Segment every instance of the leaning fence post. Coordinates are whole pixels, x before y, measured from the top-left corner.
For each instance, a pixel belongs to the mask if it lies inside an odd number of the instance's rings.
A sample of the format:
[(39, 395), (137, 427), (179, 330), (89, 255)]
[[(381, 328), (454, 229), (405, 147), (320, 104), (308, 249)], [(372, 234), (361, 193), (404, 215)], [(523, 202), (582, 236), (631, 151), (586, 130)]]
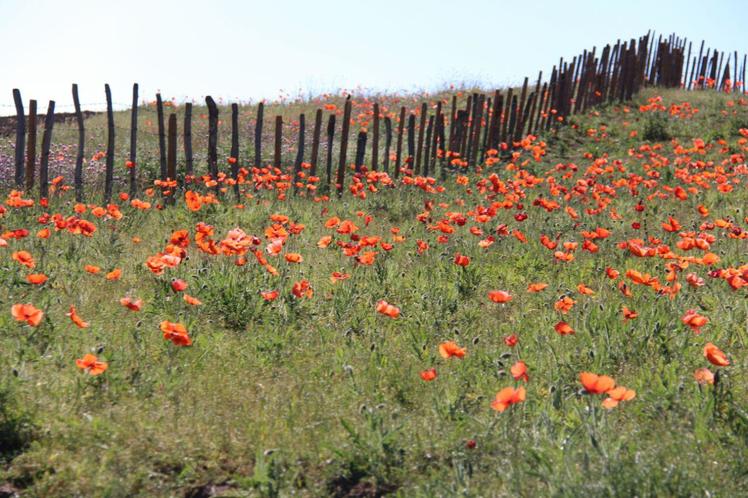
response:
[(27, 192), (31, 192), (34, 186), (35, 172), (36, 149), (37, 133), (37, 100), (31, 100), (29, 104), (28, 135), (26, 157), (25, 182)]
[(40, 198), (45, 199), (49, 196), (48, 187), (48, 166), (54, 120), (55, 101), (49, 101), (47, 112), (45, 119), (45, 128), (42, 141), (42, 149), (40, 163)]
[(14, 89), (12, 91), (17, 115), (16, 122), (15, 166), (15, 183), (17, 187), (22, 188), (24, 181), (24, 159), (25, 137), (25, 115), (21, 95), (19, 89)]
[(134, 197), (137, 192), (136, 180), (137, 176), (137, 146), (138, 94), (138, 83), (133, 83), (133, 93), (131, 111), (131, 129), (130, 140), (129, 167), (129, 190), (130, 196)]
[(111, 202), (113, 177), (115, 137), (115, 131), (112, 104), (112, 96), (109, 84), (105, 84), (105, 90), (107, 106), (107, 112), (108, 134), (105, 173), (105, 184), (104, 201), (106, 205)]

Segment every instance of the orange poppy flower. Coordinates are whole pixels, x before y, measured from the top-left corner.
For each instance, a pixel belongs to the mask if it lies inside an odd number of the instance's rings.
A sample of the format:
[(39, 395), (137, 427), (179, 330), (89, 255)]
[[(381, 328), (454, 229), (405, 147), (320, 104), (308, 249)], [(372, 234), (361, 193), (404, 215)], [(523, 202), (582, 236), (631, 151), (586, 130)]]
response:
[(462, 359), (466, 353), (466, 349), (458, 346), (455, 342), (451, 341), (447, 341), (439, 344), (439, 352), (441, 356), (445, 359), (456, 357)]
[(565, 336), (563, 335), (568, 335), (575, 334), (575, 332), (573, 328), (567, 323), (563, 321), (559, 321), (554, 327), (555, 331), (560, 335)]
[(132, 298), (128, 297), (124, 297), (120, 299), (120, 304), (125, 307), (131, 310), (136, 312), (141, 310), (143, 305), (143, 301), (141, 299), (137, 299), (133, 300)]
[(548, 287), (547, 283), (538, 282), (540, 283), (532, 283), (528, 285), (527, 291), (533, 293), (541, 292), (543, 290)]
[(491, 403), (491, 408), (499, 412), (504, 412), (510, 405), (522, 402), (526, 399), (526, 391), (524, 387), (520, 387), (516, 389), (512, 387), (506, 387), (497, 393), (495, 398)]
[(43, 317), (43, 312), (35, 307), (31, 304), (14, 304), (11, 308), (11, 314), (16, 321), (25, 322), (29, 325), (35, 327), (39, 325)]
[(461, 254), (462, 253), (456, 253), (453, 260), (456, 265), (463, 267), (467, 267), (471, 261), (469, 257)]
[(279, 293), (276, 289), (271, 291), (262, 291), (260, 292), (261, 296), (265, 301), (269, 302), (274, 300), (278, 297)]
[(19, 251), (13, 252), (11, 256), (13, 260), (26, 267), (32, 270), (35, 266), (35, 262), (33, 256), (27, 251), (21, 250), (23, 251)]
[(189, 346), (193, 344), (184, 325), (180, 323), (165, 321), (161, 321), (160, 328), (163, 333), (163, 338), (170, 341), (177, 346)]
[(92, 376), (96, 376), (101, 374), (107, 370), (108, 366), (107, 362), (99, 361), (95, 355), (91, 354), (87, 354), (81, 359), (76, 359), (76, 366), (80, 369), (85, 371)]
[(105, 279), (109, 281), (115, 281), (120, 279), (122, 273), (121, 269), (117, 268), (106, 274), (108, 275), (106, 275)]
[(624, 317), (624, 321), (634, 319), (638, 317), (638, 313), (635, 311), (630, 309), (626, 306), (623, 306), (622, 311)]
[(400, 316), (400, 309), (393, 305), (388, 303), (384, 300), (381, 300), (376, 303), (376, 311), (389, 317), (395, 319)]
[(419, 373), (420, 377), (425, 381), (432, 381), (437, 378), (437, 373), (435, 368), (430, 368)]
[(488, 297), (492, 302), (497, 303), (507, 303), (513, 299), (512, 295), (506, 291), (500, 290), (488, 291)]
[(596, 293), (592, 289), (586, 286), (582, 283), (581, 283), (577, 285), (577, 290), (580, 294), (587, 295), (593, 295)]
[(26, 278), (28, 283), (35, 285), (41, 285), (45, 283), (48, 279), (49, 278), (45, 275), (40, 273), (41, 274), (29, 274)]
[(588, 372), (583, 372), (579, 374), (579, 380), (589, 394), (600, 394), (608, 392), (615, 387), (615, 381), (611, 377), (604, 375), (598, 375)]
[(525, 382), (529, 382), (529, 377), (527, 373), (528, 369), (524, 361), (520, 360), (513, 365), (510, 369), (511, 374), (515, 380), (522, 380)]
[(606, 392), (609, 397), (602, 402), (602, 406), (607, 409), (611, 409), (615, 407), (622, 401), (629, 401), (635, 397), (636, 393), (634, 390), (628, 389), (622, 386), (617, 387), (612, 389)]
[(295, 297), (300, 298), (304, 297), (311, 298), (313, 295), (313, 290), (308, 280), (305, 279), (300, 281), (295, 282), (292, 287), (292, 293)]
[(349, 273), (333, 272), (330, 277), (330, 280), (332, 284), (334, 284), (340, 281), (348, 279), (352, 276)]
[(77, 313), (75, 306), (71, 305), (68, 313), (65, 315), (69, 317), (74, 324), (80, 328), (89, 328), (89, 323), (84, 321)]
[(714, 384), (714, 374), (707, 368), (698, 368), (694, 373), (694, 379), (700, 384)]
[(183, 299), (186, 303), (191, 305), (194, 306), (198, 306), (204, 304), (200, 300), (196, 298), (185, 293), (184, 295), (183, 293)]
[(572, 299), (568, 296), (563, 296), (554, 304), (554, 308), (558, 311), (562, 312), (564, 314), (568, 313), (576, 303), (576, 301)]
[(299, 263), (303, 262), (303, 258), (301, 254), (295, 253), (287, 253), (285, 256), (285, 260), (289, 263)]
[(709, 322), (708, 318), (699, 314), (693, 309), (689, 309), (681, 319), (683, 323), (691, 328), (694, 333), (699, 334), (701, 333), (701, 328)]
[(188, 286), (187, 282), (183, 281), (185, 280), (175, 278), (175, 279), (172, 280), (170, 285), (174, 292), (181, 292), (185, 290)]
[(327, 235), (329, 236), (325, 236), (321, 237), (317, 243), (317, 247), (321, 249), (327, 248), (329, 246), (332, 241), (332, 236)]
[(729, 366), (730, 362), (723, 351), (722, 351), (716, 346), (710, 342), (705, 345), (703, 352), (706, 358), (709, 362), (716, 366), (722, 367)]
[(95, 274), (100, 272), (100, 267), (92, 265), (85, 265), (84, 270), (89, 273), (91, 274)]

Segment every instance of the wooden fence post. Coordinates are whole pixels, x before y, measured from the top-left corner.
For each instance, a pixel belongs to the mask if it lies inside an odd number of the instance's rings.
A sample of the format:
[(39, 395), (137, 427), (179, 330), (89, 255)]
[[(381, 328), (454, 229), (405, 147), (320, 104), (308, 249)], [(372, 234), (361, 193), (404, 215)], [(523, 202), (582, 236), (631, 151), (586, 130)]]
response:
[[(131, 197), (135, 197), (137, 190), (137, 140), (138, 118), (138, 93), (139, 87), (137, 83), (134, 83), (131, 110), (131, 126), (129, 159), (130, 163), (129, 172), (129, 193)], [(80, 128), (82, 128), (82, 124), (80, 124)]]
[(361, 130), (358, 135), (357, 140), (357, 145), (355, 157), (355, 172), (360, 173), (364, 164), (365, 151), (366, 151), (367, 134), (365, 131)]
[(219, 114), (218, 109), (214, 100), (211, 96), (206, 96), (205, 100), (209, 113), (209, 126), (208, 149), (208, 164), (209, 174), (212, 180), (217, 181), (218, 177), (217, 149), (218, 135), (218, 118)]
[(83, 117), (80, 104), (77, 84), (73, 84), (72, 91), (78, 129), (78, 145), (76, 157), (76, 161), (74, 174), (75, 196), (77, 202), (83, 202), (84, 195), (83, 188), (83, 162), (85, 151), (85, 133)]
[(400, 112), (397, 135), (396, 152), (396, 158), (394, 168), (394, 177), (397, 179), (399, 176), (401, 164), (402, 154), (402, 148), (403, 134), (405, 122), (405, 116), (406, 110), (404, 106), (402, 106)]
[(264, 109), (264, 102), (259, 102), (257, 110), (257, 115), (255, 127), (255, 136), (254, 134), (255, 141), (254, 145), (255, 151), (255, 158), (254, 162), (256, 167), (261, 168), (262, 166), (262, 135), (263, 131)]
[(25, 137), (25, 115), (20, 90), (14, 89), (12, 91), (17, 115), (16, 122), (15, 162), (15, 186), (22, 189), (24, 182), (24, 159)]
[(421, 164), (422, 160), (424, 135), (428, 111), (428, 105), (424, 102), (421, 106), (420, 112), (421, 114), (419, 122), (417, 144), (416, 149), (414, 173), (418, 176), (421, 172)]
[(168, 175), (167, 171), (166, 150), (165, 124), (164, 117), (163, 102), (160, 93), (156, 93), (157, 109), (157, 119), (158, 129), (159, 149), (160, 171), (160, 180), (165, 180)]
[(231, 161), (231, 172), (234, 183), (234, 190), (238, 202), (239, 196), (239, 157), (240, 153), (239, 148), (239, 132), (238, 115), (239, 113), (238, 104), (234, 103), (231, 106), (231, 152), (229, 161)]
[(105, 180), (104, 203), (107, 204), (111, 203), (113, 177), (115, 138), (115, 130), (112, 103), (112, 96), (109, 84), (105, 84), (105, 91), (106, 97), (108, 130), (107, 135), (107, 147), (105, 173)]
[(389, 174), (390, 153), (392, 140), (392, 124), (390, 116), (385, 116), (384, 120), (385, 130), (385, 148), (383, 166), (385, 172)]
[[(167, 176), (170, 181), (176, 182), (177, 175), (176, 171), (177, 157), (177, 117), (175, 113), (171, 113), (169, 116), (168, 125), (168, 140), (167, 163)], [(174, 204), (178, 186), (174, 186), (173, 188), (170, 188), (170, 194), (166, 201), (168, 204)]]
[(337, 174), (336, 183), (336, 188), (339, 196), (342, 195), (344, 188), (345, 171), (347, 167), (347, 155), (348, 139), (350, 128), (350, 123), (352, 106), (351, 97), (349, 94), (345, 102), (343, 119), (341, 136), (340, 157)]
[(429, 173), (429, 167), (431, 148), (432, 134), (433, 132), (434, 116), (430, 114), (429, 118), (428, 123), (426, 130), (425, 141), (424, 161), (422, 173), (424, 177), (428, 177)]
[(332, 165), (333, 147), (336, 118), (335, 114), (330, 114), (327, 127), (327, 138), (326, 175), (327, 184), (329, 185), (331, 182), (332, 170)]
[(294, 192), (298, 194), (298, 185), (301, 181), (300, 174), (302, 170), (302, 166), (305, 149), (305, 115), (302, 113), (299, 118), (299, 125), (298, 146), (297, 153), (294, 164), (294, 172), (293, 176)]
[(274, 150), (274, 155), (273, 166), (277, 168), (281, 168), (281, 152), (282, 130), (282, 116), (278, 115), (275, 120)]
[(47, 112), (45, 119), (45, 128), (42, 141), (42, 149), (40, 163), (40, 198), (44, 199), (48, 198), (49, 193), (48, 186), (48, 167), (54, 119), (55, 101), (49, 101)]
[(415, 131), (416, 123), (415, 114), (411, 112), (408, 117), (407, 140), (407, 144), (408, 156), (406, 159), (406, 163), (408, 166), (407, 170), (413, 170), (413, 165), (416, 145), (415, 142)]
[(310, 162), (311, 166), (310, 171), (311, 176), (316, 176), (320, 141), (323, 112), (322, 109), (317, 109), (315, 116), (315, 121), (313, 130), (311, 155)]
[(26, 156), (25, 181), (26, 191), (31, 192), (34, 186), (35, 174), (36, 147), (37, 135), (37, 101), (32, 99), (29, 104), (28, 131), (28, 135)]
[(372, 143), (371, 170), (375, 171), (378, 169), (379, 155), (379, 104), (374, 102), (373, 107), (373, 122), (372, 129), (373, 133), (372, 138)]
[(193, 175), (193, 159), (192, 140), (191, 125), (192, 107), (193, 107), (192, 103), (185, 103), (184, 130), (183, 132), (184, 136), (185, 169), (185, 175), (189, 177)]

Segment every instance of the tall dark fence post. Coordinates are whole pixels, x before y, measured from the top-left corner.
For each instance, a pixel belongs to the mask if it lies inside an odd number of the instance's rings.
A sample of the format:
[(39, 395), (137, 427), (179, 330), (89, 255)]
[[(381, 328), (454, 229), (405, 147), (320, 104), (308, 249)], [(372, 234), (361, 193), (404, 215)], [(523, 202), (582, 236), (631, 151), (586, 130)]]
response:
[[(176, 174), (177, 154), (177, 117), (175, 113), (171, 113), (169, 116), (168, 125), (168, 139), (167, 162), (167, 177), (172, 181), (176, 181), (177, 173)], [(177, 186), (169, 189), (170, 193), (166, 202), (172, 205), (175, 201), (175, 198)]]
[(355, 159), (355, 169), (356, 173), (360, 173), (364, 164), (364, 158), (366, 149), (367, 135), (365, 131), (361, 130), (358, 135), (357, 140), (357, 145)]
[(275, 120), (274, 152), (273, 166), (277, 168), (281, 168), (281, 152), (282, 130), (282, 116), (278, 115)]
[(423, 155), (424, 135), (428, 111), (428, 107), (425, 102), (421, 104), (420, 117), (418, 129), (418, 133), (414, 172), (417, 176), (421, 173), (422, 155)]
[(185, 103), (184, 128), (184, 142), (185, 164), (185, 176), (193, 176), (193, 161), (192, 138), (191, 128), (192, 120), (192, 103)]
[(339, 197), (343, 193), (344, 185), (345, 171), (347, 167), (347, 155), (348, 139), (350, 128), (351, 111), (352, 109), (351, 96), (349, 95), (346, 100), (344, 108), (341, 137), (340, 156), (337, 174), (336, 186)]
[(389, 173), (390, 154), (392, 139), (392, 124), (390, 116), (385, 116), (384, 120), (385, 132), (385, 146), (383, 166), (385, 172)]
[(239, 131), (238, 116), (239, 112), (238, 108), (238, 104), (234, 103), (231, 106), (231, 150), (230, 157), (232, 177), (234, 181), (234, 190), (237, 201), (239, 198), (239, 148)]
[(301, 181), (300, 174), (302, 169), (305, 147), (305, 115), (302, 113), (299, 118), (299, 127), (298, 146), (297, 153), (294, 164), (294, 177), (293, 175), (294, 192), (298, 194), (298, 185)]
[(137, 140), (138, 118), (138, 93), (139, 87), (137, 83), (134, 83), (131, 110), (131, 118), (129, 162), (129, 193), (133, 198), (137, 192), (137, 186), (136, 182), (137, 178)]
[(209, 113), (209, 126), (208, 149), (208, 165), (209, 173), (212, 179), (217, 181), (218, 177), (217, 152), (218, 130), (218, 110), (214, 100), (210, 95), (205, 98)]
[(28, 135), (26, 157), (25, 180), (26, 191), (31, 192), (34, 186), (35, 172), (36, 149), (37, 133), (37, 101), (32, 99), (29, 104)]
[(373, 122), (372, 129), (373, 133), (372, 138), (372, 148), (371, 165), (371, 169), (375, 171), (378, 169), (379, 155), (379, 109), (379, 104), (374, 102), (373, 109)]
[(166, 151), (165, 123), (164, 119), (163, 102), (160, 93), (157, 93), (156, 97), (157, 105), (158, 136), (159, 142), (160, 175), (161, 181), (165, 180), (167, 176)]
[(112, 103), (112, 98), (110, 86), (105, 83), (105, 91), (106, 97), (108, 130), (107, 137), (107, 147), (105, 173), (105, 180), (104, 203), (107, 204), (111, 202), (113, 177), (114, 158), (115, 138), (115, 130)]
[(263, 121), (264, 117), (264, 102), (259, 102), (257, 110), (257, 115), (255, 127), (254, 141), (255, 155), (254, 166), (258, 167), (262, 167), (262, 159), (261, 155), (262, 145)]
[(15, 184), (18, 188), (22, 188), (24, 183), (24, 159), (25, 137), (25, 116), (21, 94), (17, 88), (12, 90), (17, 115), (16, 124), (15, 160)]
[(433, 131), (434, 117), (433, 115), (429, 116), (428, 124), (426, 129), (425, 142), (425, 146), (423, 170), (423, 176), (426, 177), (429, 175), (429, 167), (431, 148), (432, 135)]
[(396, 158), (394, 168), (394, 177), (397, 179), (399, 176), (401, 164), (402, 154), (402, 150), (403, 134), (405, 123), (405, 116), (406, 110), (403, 105), (400, 110), (397, 135), (396, 150)]
[(310, 162), (311, 166), (310, 171), (311, 176), (316, 176), (320, 141), (323, 112), (322, 109), (317, 109), (315, 116), (315, 121), (313, 131), (312, 146)]
[(332, 167), (333, 147), (336, 118), (335, 114), (331, 114), (328, 121), (327, 130), (327, 140), (326, 175), (327, 184), (329, 185), (331, 183), (332, 171)]
[(75, 196), (77, 202), (83, 202), (83, 162), (85, 151), (85, 133), (83, 117), (80, 104), (77, 84), (73, 84), (72, 89), (73, 98), (77, 124), (78, 128), (78, 143), (74, 175)]
[(48, 168), (54, 119), (55, 103), (54, 101), (49, 101), (47, 112), (45, 119), (45, 127), (42, 142), (42, 149), (40, 163), (40, 198), (44, 199), (48, 197), (49, 193), (48, 183)]
[(406, 162), (409, 170), (412, 170), (414, 160), (416, 143), (415, 145), (415, 131), (416, 123), (415, 114), (410, 113), (408, 118), (407, 141), (407, 145), (408, 157), (406, 158)]

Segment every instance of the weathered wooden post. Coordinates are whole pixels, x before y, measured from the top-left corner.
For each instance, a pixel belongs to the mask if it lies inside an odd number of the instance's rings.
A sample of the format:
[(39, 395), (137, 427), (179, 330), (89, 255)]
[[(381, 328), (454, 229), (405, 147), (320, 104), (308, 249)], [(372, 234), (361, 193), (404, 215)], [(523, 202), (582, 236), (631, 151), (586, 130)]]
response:
[(379, 153), (379, 104), (374, 102), (373, 106), (372, 145), (371, 169), (375, 171), (378, 169)]
[(331, 114), (328, 121), (327, 130), (327, 140), (326, 145), (327, 145), (326, 168), (326, 181), (328, 185), (331, 183), (332, 169), (332, 163), (333, 147), (336, 118), (335, 114)]
[(385, 130), (385, 146), (383, 166), (386, 173), (389, 173), (390, 154), (392, 139), (392, 124), (390, 116), (385, 116), (384, 120)]
[(396, 158), (394, 168), (394, 177), (397, 179), (399, 176), (401, 164), (402, 152), (403, 133), (404, 129), (405, 121), (405, 116), (406, 110), (404, 106), (402, 106), (400, 112), (398, 127), (396, 149)]
[(262, 136), (263, 130), (264, 108), (264, 102), (259, 102), (257, 110), (257, 115), (255, 127), (255, 144), (255, 156), (254, 165), (259, 168), (262, 167)]
[(205, 100), (209, 113), (209, 125), (208, 148), (208, 164), (209, 174), (214, 181), (217, 181), (218, 177), (217, 149), (218, 135), (218, 120), (219, 114), (218, 109), (214, 100), (211, 96), (206, 96)]
[(323, 113), (321, 109), (316, 109), (312, 140), (312, 146), (310, 162), (311, 166), (310, 171), (311, 176), (317, 176), (317, 166), (318, 160), (321, 131)]
[(348, 139), (350, 128), (351, 111), (352, 109), (351, 96), (349, 95), (346, 99), (344, 111), (341, 136), (340, 157), (337, 174), (336, 185), (338, 195), (341, 196), (343, 192), (344, 186), (345, 170), (347, 166), (347, 155)]
[[(137, 194), (137, 140), (138, 118), (138, 92), (139, 88), (137, 83), (133, 83), (133, 91), (131, 111), (130, 145), (129, 158), (129, 193), (132, 198)], [(82, 121), (78, 128), (82, 129)]]
[[(177, 154), (177, 117), (175, 113), (171, 113), (169, 117), (168, 126), (168, 140), (167, 163), (167, 176), (170, 181), (176, 182), (177, 172), (176, 174)], [(177, 185), (170, 189), (170, 194), (166, 201), (170, 204), (174, 204), (176, 195)]]
[(37, 101), (32, 99), (29, 104), (28, 131), (28, 135), (26, 156), (25, 183), (26, 191), (31, 192), (34, 186), (35, 174), (36, 147), (37, 135)]
[(47, 112), (45, 119), (45, 128), (42, 141), (42, 149), (40, 163), (40, 199), (47, 199), (49, 194), (48, 183), (48, 167), (54, 119), (55, 101), (49, 101)]
[(78, 130), (78, 144), (74, 174), (75, 197), (77, 202), (83, 202), (83, 162), (85, 151), (85, 133), (83, 117), (80, 104), (77, 84), (73, 84), (72, 89), (74, 105)]
[(292, 181), (294, 185), (294, 192), (298, 194), (298, 183), (301, 182), (300, 174), (302, 170), (302, 165), (304, 156), (305, 142), (305, 115), (302, 113), (299, 118), (299, 127), (298, 146), (297, 153), (294, 164), (294, 173)]
[(104, 203), (107, 204), (111, 203), (113, 178), (115, 138), (115, 130), (112, 103), (112, 97), (109, 85), (105, 83), (105, 88), (107, 111), (107, 122), (108, 126), (107, 137), (107, 147), (105, 173), (105, 180)]
[(16, 122), (15, 162), (15, 186), (22, 189), (24, 182), (24, 159), (25, 137), (25, 115), (20, 90), (14, 89), (12, 91), (17, 115)]
[(165, 122), (164, 119), (163, 102), (160, 93), (156, 93), (157, 109), (157, 118), (158, 130), (159, 148), (160, 170), (160, 180), (165, 180), (168, 175), (167, 169), (166, 152)]
[(184, 140), (185, 166), (185, 176), (193, 176), (193, 161), (192, 138), (191, 128), (192, 118), (192, 103), (185, 103), (184, 128), (184, 132), (183, 130)]
[(231, 106), (231, 147), (230, 160), (232, 178), (234, 182), (234, 190), (237, 201), (239, 198), (239, 148), (239, 131), (238, 116), (239, 112), (238, 108), (238, 104), (234, 103)]

